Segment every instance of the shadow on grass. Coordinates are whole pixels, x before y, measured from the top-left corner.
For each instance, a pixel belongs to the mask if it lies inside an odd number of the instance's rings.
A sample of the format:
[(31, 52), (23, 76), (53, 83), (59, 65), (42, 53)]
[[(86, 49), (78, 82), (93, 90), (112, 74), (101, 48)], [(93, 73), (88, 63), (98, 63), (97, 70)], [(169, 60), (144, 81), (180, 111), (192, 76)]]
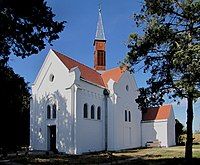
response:
[(103, 152), (101, 153), (94, 153), (79, 155), (67, 155), (55, 154), (47, 155), (43, 154), (33, 155), (26, 155), (28, 156), (23, 155), (17, 156), (8, 157), (5, 159), (9, 160), (10, 163), (29, 164), (46, 165), (46, 164), (50, 165), (65, 164), (94, 164), (109, 163), (114, 162), (112, 163), (118, 164), (119, 161), (123, 161), (132, 158), (129, 156), (123, 156), (125, 155), (119, 156), (115, 156), (110, 152)]
[[(140, 158), (129, 156), (123, 155), (119, 156), (115, 156), (111, 153), (104, 153), (93, 154), (75, 155), (62, 155), (58, 154), (48, 155), (31, 155), (25, 156), (7, 157), (7, 158), (11, 164), (16, 164), (14, 163), (23, 164), (27, 164), (31, 165), (32, 164), (42, 165), (46, 165), (71, 164), (99, 164), (103, 163), (118, 164), (127, 164), (152, 165), (164, 165), (168, 164), (183, 165), (187, 164), (184, 158), (166, 158), (168, 159), (159, 158), (159, 154), (156, 158), (155, 157), (155, 154), (154, 157), (150, 155), (145, 157), (140, 157)], [(200, 158), (194, 158), (192, 162), (189, 164), (200, 164)], [(151, 159), (154, 158), (155, 158), (155, 159)]]

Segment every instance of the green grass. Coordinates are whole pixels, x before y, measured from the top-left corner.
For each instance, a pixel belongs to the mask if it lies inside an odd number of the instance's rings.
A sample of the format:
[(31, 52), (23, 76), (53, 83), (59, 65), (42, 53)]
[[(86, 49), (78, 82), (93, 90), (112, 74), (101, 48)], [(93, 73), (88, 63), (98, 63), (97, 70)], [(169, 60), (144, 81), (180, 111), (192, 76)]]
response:
[[(93, 164), (106, 163), (127, 164), (145, 164), (147, 165), (156, 164), (160, 165), (165, 164), (185, 164), (184, 156), (185, 150), (184, 146), (174, 146), (176, 147), (162, 148), (155, 148), (137, 149), (127, 150), (115, 152), (103, 152), (87, 154), (79, 155), (40, 155), (17, 156), (8, 158), (12, 162), (14, 162), (24, 164), (37, 164), (42, 165), (71, 164)], [(194, 145), (193, 148), (193, 154), (194, 160), (193, 164), (200, 164), (200, 145)]]

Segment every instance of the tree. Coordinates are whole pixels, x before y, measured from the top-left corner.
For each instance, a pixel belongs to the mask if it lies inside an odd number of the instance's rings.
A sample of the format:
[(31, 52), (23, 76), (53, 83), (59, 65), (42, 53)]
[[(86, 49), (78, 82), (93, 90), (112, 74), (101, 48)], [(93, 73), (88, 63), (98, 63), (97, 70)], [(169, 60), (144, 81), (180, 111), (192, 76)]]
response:
[(29, 143), (29, 102), (30, 96), (28, 84), (25, 82), (23, 78), (16, 74), (14, 72), (10, 67), (3, 65), (0, 64), (0, 83), (1, 81), (0, 89), (0, 93), (1, 109), (0, 114), (1, 112), (0, 129), (1, 134), (0, 139), (0, 148), (12, 149), (16, 149), (17, 146), (26, 145), (30, 144)]
[(43, 0), (0, 0), (0, 69), (0, 86), (1, 116), (3, 116), (0, 122), (1, 137), (0, 143), (0, 147), (12, 148), (16, 148), (17, 145), (21, 145), (28, 144), (29, 140), (29, 97), (30, 97), (28, 85), (23, 78), (16, 74), (14, 72), (7, 64), (10, 54), (13, 54), (20, 57), (24, 58), (32, 54), (36, 54), (40, 51), (46, 47), (46, 43), (51, 44), (55, 40), (59, 38), (59, 33), (64, 29), (64, 25), (65, 21), (59, 22), (54, 20), (55, 15), (53, 13), (51, 8), (47, 6), (47, 3)]
[(6, 63), (9, 59), (9, 55), (12, 53), (23, 58), (31, 55), (32, 54), (36, 54), (40, 51), (46, 47), (45, 41), (51, 44), (53, 40), (59, 39), (58, 33), (62, 31), (64, 27), (64, 21), (62, 22), (54, 21), (53, 19), (55, 15), (52, 13), (52, 9), (46, 5), (48, 4), (42, 0), (0, 0), (0, 49), (0, 62)]
[(200, 1), (192, 0), (144, 0), (144, 4), (140, 13), (134, 15), (134, 19), (138, 27), (142, 27), (144, 33), (139, 35), (134, 33), (130, 35), (130, 39), (128, 45), (129, 51), (123, 63), (128, 66), (131, 71), (134, 71), (134, 67), (138, 64), (143, 65), (143, 69), (144, 73), (149, 73), (150, 77), (147, 81), (147, 88), (140, 88), (140, 95), (137, 100), (139, 106), (143, 111), (146, 107), (151, 106), (161, 105), (165, 102), (166, 95), (175, 101), (179, 98), (181, 99), (186, 98), (187, 100), (187, 137), (185, 154), (186, 160), (192, 160), (192, 133), (193, 111), (193, 104), (200, 96), (200, 17)]
[(175, 131), (176, 141), (176, 145), (180, 145), (182, 142), (181, 135), (185, 134), (184, 133), (183, 127), (184, 129), (184, 127), (182, 123), (179, 123), (181, 122), (177, 119), (175, 119)]

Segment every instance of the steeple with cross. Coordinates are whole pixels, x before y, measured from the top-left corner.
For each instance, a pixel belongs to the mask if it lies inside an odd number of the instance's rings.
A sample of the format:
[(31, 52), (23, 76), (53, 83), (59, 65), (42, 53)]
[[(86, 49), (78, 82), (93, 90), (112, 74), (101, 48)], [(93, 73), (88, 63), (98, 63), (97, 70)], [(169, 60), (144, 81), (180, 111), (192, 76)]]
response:
[(95, 70), (100, 71), (100, 72), (106, 70), (106, 50), (105, 52), (106, 44), (106, 40), (104, 32), (102, 17), (102, 15), (101, 2), (99, 5), (99, 13), (98, 17), (97, 28), (95, 37), (94, 42), (94, 66)]

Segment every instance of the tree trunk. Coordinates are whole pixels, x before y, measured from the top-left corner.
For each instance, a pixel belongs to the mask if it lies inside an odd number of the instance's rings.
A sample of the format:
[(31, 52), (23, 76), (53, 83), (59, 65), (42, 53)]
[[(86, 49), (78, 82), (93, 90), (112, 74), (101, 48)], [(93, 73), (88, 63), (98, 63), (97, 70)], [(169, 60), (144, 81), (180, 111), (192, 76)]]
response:
[(193, 116), (193, 98), (190, 94), (187, 99), (188, 100), (187, 115), (187, 138), (186, 142), (185, 155), (186, 161), (189, 162), (192, 160), (192, 150), (193, 134), (192, 128)]

